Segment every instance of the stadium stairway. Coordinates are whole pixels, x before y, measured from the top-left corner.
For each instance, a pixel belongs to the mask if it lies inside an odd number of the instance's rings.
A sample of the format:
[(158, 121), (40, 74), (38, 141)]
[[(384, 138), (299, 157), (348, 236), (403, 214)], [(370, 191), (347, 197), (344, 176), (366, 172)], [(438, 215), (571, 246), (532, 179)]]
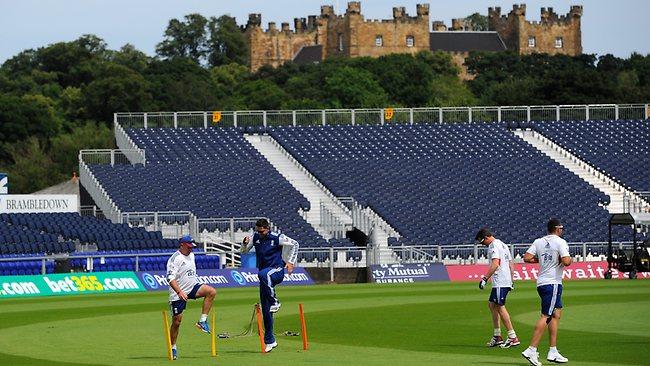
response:
[(279, 173), (304, 196), (306, 197), (314, 209), (308, 211), (304, 211), (302, 214), (307, 222), (312, 225), (317, 232), (326, 239), (332, 239), (331, 233), (321, 225), (321, 210), (317, 209), (323, 204), (339, 221), (345, 225), (352, 225), (352, 219), (349, 211), (345, 210), (344, 205), (326, 188), (317, 182), (305, 168), (297, 162), (271, 137), (267, 135), (245, 135), (246, 140), (250, 142), (253, 147), (262, 154)]
[[(333, 214), (340, 223), (349, 228), (353, 225), (350, 209), (345, 208), (342, 202), (321, 183), (303, 166), (294, 158), (272, 137), (268, 135), (245, 135), (246, 140), (267, 159), (274, 168), (303, 195), (309, 200), (311, 207), (318, 208), (322, 202), (326, 210)], [(388, 249), (388, 239), (390, 235), (383, 227), (389, 227), (388, 223), (384, 221), (382, 225), (378, 225), (372, 230), (371, 241), (378, 246), (381, 263), (386, 263), (390, 261), (393, 255), (392, 251)], [(313, 209), (304, 213), (305, 220), (312, 225), (319, 234), (327, 239), (332, 239), (332, 234), (321, 223), (321, 210)], [(378, 214), (371, 212), (371, 216), (378, 220), (383, 220)]]
[(594, 187), (610, 197), (610, 204), (606, 207), (610, 213), (620, 213), (624, 212), (624, 195), (626, 194), (634, 198), (638, 198), (635, 193), (627, 189), (613, 180), (601, 173), (596, 169), (567, 150), (536, 131), (519, 129), (513, 131), (513, 133), (579, 177), (587, 182)]

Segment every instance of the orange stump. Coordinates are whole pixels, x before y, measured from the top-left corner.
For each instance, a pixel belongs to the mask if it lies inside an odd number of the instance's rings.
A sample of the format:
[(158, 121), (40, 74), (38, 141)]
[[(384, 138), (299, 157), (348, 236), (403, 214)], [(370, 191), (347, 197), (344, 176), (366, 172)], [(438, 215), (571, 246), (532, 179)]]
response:
[(303, 306), (300, 302), (299, 307), (299, 309), (301, 325), (301, 332), (303, 344), (303, 350), (308, 350), (308, 346), (307, 329), (305, 320), (304, 315)]
[(264, 334), (262, 317), (260, 306), (261, 305), (257, 304), (256, 305), (257, 322), (258, 328), (258, 332), (260, 341), (261, 351), (263, 353), (265, 353)]

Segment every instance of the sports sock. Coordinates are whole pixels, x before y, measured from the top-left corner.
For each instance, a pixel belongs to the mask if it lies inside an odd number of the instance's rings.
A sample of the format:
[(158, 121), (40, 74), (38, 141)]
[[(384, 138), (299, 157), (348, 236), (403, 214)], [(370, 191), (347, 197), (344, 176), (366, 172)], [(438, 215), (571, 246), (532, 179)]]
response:
[(494, 334), (492, 335), (496, 336), (500, 336), (501, 335), (501, 331), (500, 328), (494, 328)]
[(514, 329), (510, 330), (509, 329), (507, 333), (509, 338), (515, 338), (517, 337)]
[(202, 314), (200, 318), (200, 322), (204, 322), (208, 320), (207, 319), (208, 315), (206, 314)]
[(537, 347), (529, 346), (528, 349), (533, 352), (537, 352)]
[(556, 353), (558, 352), (556, 347), (549, 347), (549, 353)]

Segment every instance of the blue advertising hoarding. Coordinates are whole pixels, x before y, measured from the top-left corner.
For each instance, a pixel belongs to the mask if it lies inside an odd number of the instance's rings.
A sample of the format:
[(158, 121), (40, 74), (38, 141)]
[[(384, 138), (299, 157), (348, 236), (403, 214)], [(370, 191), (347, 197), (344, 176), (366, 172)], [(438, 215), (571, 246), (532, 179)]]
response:
[(381, 283), (408, 283), (428, 281), (449, 281), (449, 277), (446, 269), (444, 265), (440, 263), (434, 263), (430, 264), (403, 264), (381, 265), (373, 265), (369, 267), (370, 282)]
[[(258, 275), (258, 270), (254, 268), (249, 268), (245, 269), (227, 269), (205, 270), (197, 270), (197, 276), (199, 283), (221, 288), (226, 287), (237, 287), (258, 286), (259, 282)], [(165, 271), (147, 271), (143, 272), (137, 272), (138, 277), (148, 291), (157, 291), (168, 290), (168, 283)], [(315, 283), (303, 267), (294, 268), (292, 275), (285, 272), (284, 280), (281, 285), (311, 285)]]

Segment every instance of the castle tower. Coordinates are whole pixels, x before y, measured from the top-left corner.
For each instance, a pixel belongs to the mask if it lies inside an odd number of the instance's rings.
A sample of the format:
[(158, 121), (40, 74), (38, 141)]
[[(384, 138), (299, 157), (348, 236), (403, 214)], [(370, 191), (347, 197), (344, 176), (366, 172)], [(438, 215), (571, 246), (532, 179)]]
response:
[(558, 16), (552, 8), (541, 8), (541, 20), (537, 22), (526, 21), (526, 4), (515, 5), (508, 15), (501, 15), (501, 8), (497, 7), (488, 9), (489, 29), (498, 32), (509, 50), (515, 50), (520, 54), (542, 53), (555, 54), (564, 54), (573, 56), (582, 54), (581, 26), (582, 6), (571, 6), (570, 11), (567, 15)]

